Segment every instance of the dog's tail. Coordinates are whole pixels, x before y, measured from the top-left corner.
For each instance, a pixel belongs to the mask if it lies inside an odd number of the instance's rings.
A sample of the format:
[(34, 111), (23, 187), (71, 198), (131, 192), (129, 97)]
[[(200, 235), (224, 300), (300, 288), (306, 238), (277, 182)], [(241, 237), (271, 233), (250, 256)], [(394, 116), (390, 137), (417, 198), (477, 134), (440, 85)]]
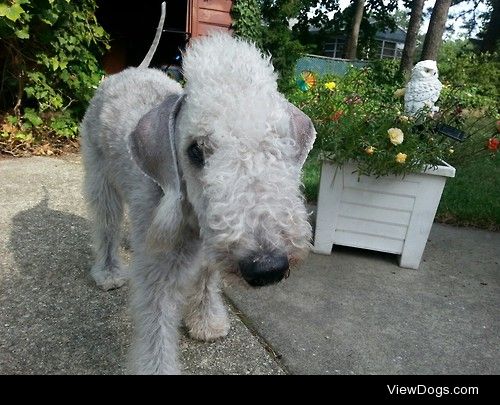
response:
[(155, 53), (159, 43), (163, 29), (165, 19), (166, 11), (166, 4), (164, 1), (161, 5), (161, 15), (160, 19), (153, 42), (150, 47), (146, 56), (139, 66), (139, 68), (148, 68)]

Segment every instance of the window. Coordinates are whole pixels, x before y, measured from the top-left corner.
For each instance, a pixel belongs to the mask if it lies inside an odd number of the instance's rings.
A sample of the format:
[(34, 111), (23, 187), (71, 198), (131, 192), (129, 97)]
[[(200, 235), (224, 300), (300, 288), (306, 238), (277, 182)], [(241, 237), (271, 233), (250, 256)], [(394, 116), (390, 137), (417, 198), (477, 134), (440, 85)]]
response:
[(392, 42), (392, 41), (379, 40), (378, 43), (379, 50), (379, 54), (380, 58), (387, 58), (392, 59), (401, 58), (404, 45), (403, 43)]
[(329, 57), (336, 58), (340, 58), (338, 59), (344, 58), (345, 54), (345, 39), (343, 38), (336, 38), (335, 37), (334, 42), (330, 42), (325, 44), (324, 54)]
[(394, 42), (382, 40), (383, 41), (379, 41), (380, 51), (379, 56), (380, 54), (380, 58), (387, 58), (394, 59), (396, 54), (396, 43)]

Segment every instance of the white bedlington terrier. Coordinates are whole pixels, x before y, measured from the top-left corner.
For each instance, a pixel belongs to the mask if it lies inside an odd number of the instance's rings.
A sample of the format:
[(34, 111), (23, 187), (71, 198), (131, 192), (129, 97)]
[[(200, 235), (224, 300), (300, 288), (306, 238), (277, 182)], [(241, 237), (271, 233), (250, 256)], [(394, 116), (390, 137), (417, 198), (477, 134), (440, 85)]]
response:
[[(183, 71), (187, 82), (184, 89), (161, 71), (147, 68), (148, 59), (138, 68), (129, 68), (104, 80), (92, 100), (81, 125), (82, 144), (85, 172), (85, 192), (94, 220), (95, 235), (94, 239), (95, 261), (90, 274), (103, 290), (121, 287), (130, 276), (135, 335), (132, 352), (132, 372), (142, 374), (179, 374), (178, 353), (178, 328), (182, 318), (192, 338), (208, 341), (225, 336), (229, 328), (226, 310), (219, 292), (219, 273), (238, 275), (252, 286), (262, 286), (278, 282), (288, 275), (290, 266), (305, 258), (310, 248), (311, 228), (301, 192), (301, 169), (315, 138), (315, 131), (310, 119), (285, 99), (277, 90), (276, 75), (268, 57), (264, 57), (254, 45), (221, 32), (192, 40), (183, 58)], [(120, 225), (125, 203), (128, 207), (131, 226), (132, 263), (129, 276), (119, 260)]]

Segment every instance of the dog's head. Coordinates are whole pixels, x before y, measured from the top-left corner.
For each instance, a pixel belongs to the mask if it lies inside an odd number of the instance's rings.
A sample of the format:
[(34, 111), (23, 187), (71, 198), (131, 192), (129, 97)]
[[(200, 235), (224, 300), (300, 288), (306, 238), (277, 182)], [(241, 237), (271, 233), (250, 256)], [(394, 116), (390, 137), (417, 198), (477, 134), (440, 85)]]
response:
[[(184, 55), (183, 68), (187, 82), (184, 93), (169, 102), (169, 118), (162, 121), (170, 126), (170, 136), (157, 143), (155, 148), (157, 156), (146, 168), (161, 183), (167, 184), (170, 189), (182, 189), (197, 219), (205, 255), (209, 261), (224, 263), (227, 268), (238, 271), (250, 285), (259, 286), (279, 281), (288, 273), (290, 264), (304, 258), (310, 248), (311, 230), (300, 189), (301, 168), (315, 139), (315, 131), (310, 119), (287, 101), (277, 90), (276, 75), (268, 58), (264, 57), (253, 45), (225, 34), (220, 33), (194, 40)], [(163, 150), (174, 151), (176, 167), (163, 159), (172, 159), (172, 155), (161, 157)], [(175, 178), (176, 172), (180, 173), (182, 187)]]

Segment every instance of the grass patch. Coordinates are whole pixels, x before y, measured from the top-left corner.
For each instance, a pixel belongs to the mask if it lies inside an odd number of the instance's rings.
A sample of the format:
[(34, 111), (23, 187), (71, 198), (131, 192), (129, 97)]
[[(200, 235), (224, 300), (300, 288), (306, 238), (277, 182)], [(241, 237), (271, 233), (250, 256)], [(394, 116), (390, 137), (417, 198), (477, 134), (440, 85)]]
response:
[(443, 194), (437, 213), (437, 221), (466, 226), (472, 226), (494, 230), (500, 230), (500, 153), (492, 159), (480, 159), (466, 166), (458, 167), (455, 178), (448, 179)]
[[(461, 226), (472, 226), (496, 231), (500, 230), (500, 152), (492, 159), (480, 159), (466, 166), (457, 167), (456, 178), (448, 179), (443, 193), (436, 217), (436, 221)], [(318, 153), (313, 150), (305, 163), (303, 173), (304, 193), (308, 202), (316, 202), (319, 190), (320, 172), (320, 164), (317, 159)]]
[(303, 170), (302, 180), (304, 185), (304, 194), (307, 201), (312, 203), (317, 201), (319, 190), (321, 168), (321, 164), (318, 159), (318, 153), (314, 148), (309, 155), (304, 165)]

